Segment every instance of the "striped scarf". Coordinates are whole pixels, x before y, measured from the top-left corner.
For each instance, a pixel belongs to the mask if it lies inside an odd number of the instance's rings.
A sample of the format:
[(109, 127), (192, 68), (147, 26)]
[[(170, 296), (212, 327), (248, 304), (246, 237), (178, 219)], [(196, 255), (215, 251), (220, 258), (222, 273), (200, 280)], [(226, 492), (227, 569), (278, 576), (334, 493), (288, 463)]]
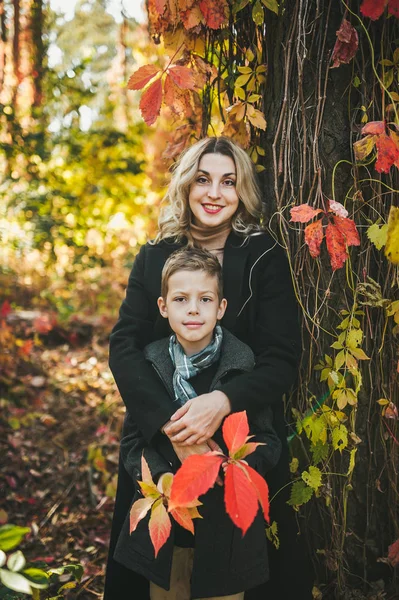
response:
[(210, 344), (198, 353), (189, 357), (185, 354), (184, 350), (176, 338), (176, 335), (171, 335), (169, 343), (169, 353), (175, 369), (173, 377), (173, 384), (175, 395), (175, 400), (184, 405), (188, 400), (197, 396), (196, 392), (188, 380), (217, 361), (220, 355), (223, 333), (220, 326), (216, 326), (215, 330), (214, 337)]

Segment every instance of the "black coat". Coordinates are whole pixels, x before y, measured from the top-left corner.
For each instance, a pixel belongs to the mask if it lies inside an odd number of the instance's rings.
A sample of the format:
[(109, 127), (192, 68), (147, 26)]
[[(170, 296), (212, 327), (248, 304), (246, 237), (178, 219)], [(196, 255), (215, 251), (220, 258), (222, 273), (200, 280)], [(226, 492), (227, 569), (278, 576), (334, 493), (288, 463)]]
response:
[[(289, 496), (289, 460), (282, 397), (296, 379), (300, 347), (297, 307), (286, 257), (277, 243), (266, 233), (250, 237), (246, 242), (232, 231), (225, 245), (223, 266), (224, 294), (228, 302), (222, 325), (251, 347), (256, 357), (256, 365), (253, 371), (239, 376), (222, 387), (231, 402), (233, 412), (247, 410), (250, 419), (268, 403), (273, 409), (273, 424), (283, 446), (280, 462), (267, 476), (272, 499), (270, 519), (278, 521), (280, 547), (277, 551), (269, 544), (270, 581), (257, 590), (246, 593), (246, 600), (269, 598), (289, 599), (294, 595), (302, 600), (311, 599), (312, 578), (302, 545), (298, 539), (294, 511), (285, 504)], [(167, 257), (183, 244), (163, 242), (155, 245), (145, 244), (137, 256), (129, 279), (126, 296), (121, 306), (119, 319), (111, 335), (110, 344), (110, 366), (122, 397), (130, 413), (147, 440), (151, 440), (176, 410), (167, 392), (143, 354), (144, 347), (151, 342), (169, 335), (168, 322), (158, 313), (157, 300), (160, 294), (161, 272)], [(133, 483), (120, 462), (117, 494), (107, 570), (104, 600), (131, 600), (133, 589), (137, 600), (148, 600), (148, 586), (146, 581), (113, 560), (115, 545), (135, 491)]]
[[(229, 595), (240, 592), (268, 580), (269, 576), (265, 524), (260, 513), (244, 537), (228, 517), (224, 508), (223, 491), (216, 487), (200, 499), (205, 505), (199, 509), (204, 518), (195, 522), (195, 558), (191, 581), (192, 598)], [(150, 542), (148, 528), (149, 514), (133, 533), (129, 534), (129, 513), (127, 513), (114, 556), (115, 560), (164, 588), (169, 590), (169, 583), (174, 534), (174, 523), (173, 518), (170, 540), (160, 551), (156, 559)], [(133, 481), (137, 490), (132, 502), (139, 498), (137, 479), (141, 479), (141, 458), (143, 451), (155, 482), (162, 473), (169, 472), (175, 473), (180, 464), (168, 437), (158, 432), (148, 445), (136, 424), (127, 412), (121, 444), (121, 453), (124, 466)], [(253, 370), (254, 357), (250, 348), (224, 329), (220, 358), (216, 372), (207, 385), (206, 391), (220, 389), (221, 385), (241, 373)], [(270, 407), (265, 407), (256, 423), (250, 423), (250, 433), (255, 435), (253, 441), (265, 443), (246, 458), (247, 462), (263, 476), (278, 463), (281, 451), (281, 443), (272, 426), (272, 411)], [(174, 398), (173, 381), (174, 368), (169, 353), (169, 339), (165, 338), (146, 346), (145, 354), (161, 378), (173, 401)], [(212, 438), (227, 452), (220, 427)]]

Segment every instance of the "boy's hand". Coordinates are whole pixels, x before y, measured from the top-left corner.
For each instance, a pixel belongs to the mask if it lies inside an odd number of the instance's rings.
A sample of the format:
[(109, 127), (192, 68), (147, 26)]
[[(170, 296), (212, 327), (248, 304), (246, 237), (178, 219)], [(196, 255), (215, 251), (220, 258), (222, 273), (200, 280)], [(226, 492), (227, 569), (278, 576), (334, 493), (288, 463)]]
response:
[(194, 444), (202, 444), (210, 439), (221, 424), (223, 420), (231, 411), (231, 407), (228, 398), (223, 392), (215, 390), (215, 391), (201, 395), (188, 401), (172, 415), (170, 421), (164, 426), (163, 431), (169, 438), (172, 443), (177, 443), (182, 446), (191, 446)]

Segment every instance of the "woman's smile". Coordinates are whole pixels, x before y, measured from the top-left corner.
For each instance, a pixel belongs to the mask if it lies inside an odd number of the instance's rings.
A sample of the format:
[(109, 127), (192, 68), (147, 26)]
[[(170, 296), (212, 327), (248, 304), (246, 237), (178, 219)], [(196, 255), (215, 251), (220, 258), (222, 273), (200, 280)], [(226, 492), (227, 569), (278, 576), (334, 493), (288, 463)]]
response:
[(220, 212), (222, 210), (223, 206), (216, 205), (210, 204), (203, 204), (202, 206), (207, 213), (210, 214), (216, 214)]

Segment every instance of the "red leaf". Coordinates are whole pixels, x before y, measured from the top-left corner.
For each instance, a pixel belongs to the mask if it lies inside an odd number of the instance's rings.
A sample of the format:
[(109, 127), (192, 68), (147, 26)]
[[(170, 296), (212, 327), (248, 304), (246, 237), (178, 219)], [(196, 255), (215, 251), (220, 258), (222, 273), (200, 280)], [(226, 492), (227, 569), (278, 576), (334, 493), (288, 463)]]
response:
[(208, 28), (215, 29), (219, 29), (222, 25), (226, 25), (228, 20), (228, 5), (226, 0), (201, 0), (199, 4), (200, 9), (205, 19), (206, 24)]
[(385, 7), (387, 3), (387, 0), (363, 0), (362, 5), (361, 3), (360, 9), (361, 13), (366, 17), (368, 17), (373, 20), (377, 20), (383, 13)]
[(161, 498), (158, 501), (153, 504), (149, 524), (149, 530), (150, 536), (155, 552), (155, 559), (157, 556), (159, 551), (166, 542), (169, 537), (171, 530), (171, 523), (170, 518), (164, 505)]
[(130, 513), (130, 533), (134, 532), (140, 520), (144, 518), (154, 502), (154, 498), (148, 497), (144, 497), (146, 498), (141, 498), (134, 503), (131, 508)]
[(377, 155), (377, 160), (375, 165), (375, 169), (380, 173), (388, 173), (391, 167), (399, 158), (399, 149), (392, 138), (384, 133), (377, 137), (376, 141)]
[(334, 212), (337, 216), (342, 217), (348, 217), (348, 212), (342, 204), (336, 201), (332, 200), (328, 200), (329, 210), (329, 212)]
[(265, 520), (269, 523), (269, 489), (267, 483), (263, 477), (259, 474), (251, 467), (247, 465), (243, 465), (243, 469), (244, 468), (252, 483), (256, 490), (259, 502), (262, 508)]
[(388, 12), (397, 18), (399, 18), (399, 0), (389, 0), (388, 3)]
[(322, 223), (321, 218), (313, 223), (307, 225), (304, 231), (305, 233), (305, 243), (308, 245), (310, 254), (314, 258), (320, 256), (320, 251), (321, 245), (324, 235)]
[(188, 89), (193, 90), (195, 87), (195, 79), (192, 70), (186, 67), (177, 65), (169, 68), (168, 73), (178, 87), (182, 89)]
[(194, 6), (186, 10), (180, 10), (180, 17), (185, 29), (189, 30), (199, 25), (204, 21), (203, 16), (198, 6)]
[(340, 28), (337, 32), (337, 39), (333, 50), (332, 59), (333, 63), (331, 67), (335, 68), (344, 63), (348, 64), (352, 59), (356, 53), (358, 48), (358, 34), (354, 27), (345, 19), (343, 19)]
[(141, 67), (130, 77), (128, 84), (128, 89), (133, 90), (139, 90), (143, 88), (159, 71), (159, 69), (153, 65), (149, 64)]
[(229, 451), (230, 456), (234, 455), (246, 442), (249, 432), (249, 426), (246, 411), (241, 411), (243, 412), (234, 413), (228, 416), (224, 421), (222, 430), (224, 440)]
[(157, 11), (159, 15), (162, 15), (164, 13), (166, 2), (166, 0), (154, 0), (154, 4)]
[(243, 470), (238, 464), (230, 463), (227, 467), (225, 475), (225, 492), (224, 496), (226, 511), (235, 525), (241, 529), (244, 535), (255, 519), (258, 509), (258, 502), (256, 490), (248, 477)]
[(170, 511), (172, 516), (179, 525), (194, 534), (194, 525), (192, 517), (191, 517), (189, 509), (184, 507), (180, 507)]
[(362, 134), (366, 134), (379, 135), (385, 132), (385, 122), (383, 121), (373, 121), (368, 123), (362, 128), (361, 132)]
[(291, 217), (290, 222), (297, 222), (306, 223), (318, 214), (324, 211), (320, 209), (315, 209), (307, 204), (302, 204), (302, 205), (294, 207), (290, 210)]
[(333, 216), (334, 223), (339, 230), (345, 238), (347, 246), (360, 246), (360, 239), (355, 223), (352, 219), (340, 217), (341, 216)]
[(399, 539), (389, 546), (388, 551), (388, 559), (393, 567), (399, 565)]
[(180, 115), (184, 114), (186, 117), (189, 116), (191, 108), (190, 101), (188, 97), (189, 93), (187, 90), (183, 90), (177, 86), (171, 76), (167, 75), (165, 79), (164, 90), (165, 94), (164, 101), (167, 106), (177, 114)]
[(152, 125), (156, 120), (159, 114), (162, 100), (162, 84), (161, 79), (158, 79), (147, 88), (143, 94), (140, 101), (139, 107), (141, 111), (143, 118), (147, 125)]
[(2, 318), (6, 318), (11, 311), (12, 311), (10, 303), (8, 300), (5, 300), (2, 305), (0, 311), (0, 317)]
[(203, 455), (192, 455), (187, 458), (174, 476), (169, 504), (169, 510), (184, 506), (188, 506), (201, 495), (208, 491), (215, 483), (221, 464), (226, 459), (216, 452), (210, 452)]
[(346, 247), (345, 238), (341, 232), (336, 226), (329, 222), (326, 229), (326, 237), (327, 249), (330, 256), (331, 265), (333, 270), (334, 271), (342, 267), (347, 259), (348, 255)]

